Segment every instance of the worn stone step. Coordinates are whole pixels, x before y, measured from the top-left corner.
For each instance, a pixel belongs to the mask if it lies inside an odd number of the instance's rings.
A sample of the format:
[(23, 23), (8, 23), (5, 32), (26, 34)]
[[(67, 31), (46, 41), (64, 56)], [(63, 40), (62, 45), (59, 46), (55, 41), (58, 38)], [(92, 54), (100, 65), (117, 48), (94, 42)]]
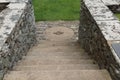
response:
[(74, 50), (78, 50), (85, 51), (79, 46), (81, 45), (77, 45), (80, 43), (68, 41), (67, 42), (65, 41), (66, 42), (62, 41), (63, 42), (56, 41), (58, 42), (54, 41), (55, 42), (48, 41), (44, 41), (46, 42), (41, 42), (41, 43), (36, 45), (33, 49), (35, 50), (44, 49), (61, 49), (65, 50), (66, 49), (70, 50), (70, 49)]
[(85, 53), (79, 52), (68, 52), (70, 53), (66, 52), (48, 52), (50, 53), (46, 52), (36, 51), (32, 52), (32, 51), (26, 54), (29, 56), (88, 56), (88, 54), (84, 52)]
[(76, 55), (70, 55), (66, 56), (62, 55), (58, 56), (54, 55), (56, 56), (52, 55), (53, 56), (47, 55), (43, 55), (37, 56), (39, 55), (35, 56), (34, 55), (32, 56), (23, 56), (24, 61), (26, 59), (52, 59), (50, 58), (57, 59), (77, 59), (75, 60), (82, 59), (90, 59), (90, 56), (86, 55), (87, 56), (83, 55), (80, 56)]
[(66, 65), (41, 65), (37, 66), (39, 65), (35, 66), (34, 65), (32, 66), (23, 66), (25, 65), (20, 66), (16, 66), (12, 69), (15, 71), (33, 71), (46, 70), (92, 70), (90, 69), (95, 70), (99, 69), (98, 65), (88, 64), (82, 64), (84, 65), (80, 64), (75, 64), (77, 65), (71, 64), (70, 65), (68, 64)]
[(76, 48), (78, 47), (74, 48), (69, 46), (65, 47), (67, 46), (44, 46), (46, 47), (43, 46), (39, 47), (35, 47), (31, 49), (35, 51), (36, 50), (42, 50), (40, 49), (49, 50), (57, 50), (55, 49), (59, 50), (68, 51), (66, 50), (74, 51), (74, 50), (83, 52), (84, 50), (81, 48)]
[(59, 52), (57, 51), (66, 52), (82, 52), (84, 51), (80, 48), (69, 47), (68, 45), (68, 47), (64, 46), (55, 46), (51, 47), (53, 46), (43, 47), (44, 46), (40, 47), (36, 47), (32, 48), (33, 49), (29, 51), (35, 51), (48, 52)]
[(84, 60), (86, 59), (81, 60), (83, 59), (78, 60), (74, 59), (55, 59), (51, 58), (53, 59), (33, 59), (21, 60), (19, 63), (19, 65), (24, 65), (24, 66), (28, 65), (26, 66), (37, 65), (57, 65), (70, 64), (91, 64), (96, 63), (92, 60), (90, 59)]
[(4, 77), (4, 80), (111, 80), (111, 78), (109, 74), (106, 70), (73, 70), (75, 71), (71, 70), (73, 71), (12, 71)]
[(46, 44), (40, 43), (42, 44), (38, 44), (33, 48), (42, 48), (55, 47), (59, 47), (57, 48), (62, 47), (70, 48), (75, 47), (76, 49), (80, 49), (83, 50), (79, 44), (79, 46), (75, 44), (69, 43), (70, 44), (64, 43), (63, 44), (57, 43), (50, 44), (48, 43), (49, 44), (44, 43)]
[[(54, 46), (52, 45), (57, 46), (76, 46), (76, 47), (81, 45), (78, 45), (78, 44), (77, 40), (70, 40), (58, 41), (53, 41), (45, 40), (41, 40), (39, 44), (36, 46), (44, 46), (42, 45), (50, 46)], [(38, 34), (38, 36), (39, 36), (39, 35)]]
[(51, 46), (52, 47), (57, 46), (55, 47), (59, 46), (63, 46), (68, 47), (69, 46), (70, 47), (74, 47), (72, 46), (78, 47), (82, 49), (79, 44), (78, 46), (78, 43), (70, 42), (69, 41), (67, 42), (60, 42), (56, 41), (58, 42), (46, 42), (42, 43), (42, 42), (37, 44), (35, 47), (46, 47)]
[[(75, 56), (24, 56), (22, 59), (22, 61), (43, 61), (41, 60), (46, 61), (57, 61), (55, 62), (60, 61), (58, 62), (63, 61), (76, 61), (79, 60), (77, 61), (81, 60), (84, 61), (82, 60), (90, 61), (92, 59), (88, 56), (89, 57), (85, 56), (84, 57), (82, 56), (77, 56), (79, 57)], [(74, 58), (73, 59), (73, 57), (74, 57)]]

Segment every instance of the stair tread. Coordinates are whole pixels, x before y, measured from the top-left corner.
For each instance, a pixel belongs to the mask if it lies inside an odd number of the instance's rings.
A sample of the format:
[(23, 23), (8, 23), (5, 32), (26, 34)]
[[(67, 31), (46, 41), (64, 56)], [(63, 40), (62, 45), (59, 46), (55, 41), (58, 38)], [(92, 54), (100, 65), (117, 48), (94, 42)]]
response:
[(84, 52), (78, 49), (71, 49), (73, 48), (69, 49), (66, 49), (62, 48), (64, 49), (56, 48), (51, 49), (49, 48), (45, 48), (43, 49), (39, 48), (37, 50), (37, 48), (30, 51), (32, 52), (40, 52), (38, 51), (43, 52), (69, 52), (67, 53), (72, 52), (72, 53), (75, 52)]
[(44, 65), (42, 64), (46, 65), (55, 64), (53, 65), (59, 64), (63, 64), (61, 65), (66, 64), (93, 64), (94, 62), (94, 61), (90, 59), (84, 60), (86, 59), (78, 59), (80, 60), (72, 59), (56, 59), (53, 58), (49, 59), (30, 59), (22, 60), (18, 63), (21, 65)]
[(55, 59), (78, 59), (76, 60), (81, 59), (90, 59), (90, 57), (88, 56), (83, 55), (79, 56), (74, 55), (70, 56), (72, 55), (66, 56), (50, 56), (43, 55), (39, 56), (23, 56), (24, 61), (26, 59), (52, 59), (50, 58)]
[(63, 51), (59, 52), (60, 51), (54, 52), (47, 52), (35, 51), (31, 51), (26, 55), (31, 56), (35, 55), (42, 56), (70, 56), (74, 55), (75, 56), (79, 56), (83, 55), (88, 56), (88, 54), (84, 52), (61, 52)]
[(42, 41), (36, 45), (36, 47), (43, 46), (47, 46), (45, 47), (52, 46), (73, 46), (80, 47), (80, 45), (78, 45), (78, 44), (75, 39), (75, 42), (74, 40), (68, 41), (69, 40), (65, 41), (50, 41), (44, 40)]
[(50, 46), (45, 44), (40, 44), (36, 46), (31, 49), (30, 51), (35, 51), (48, 52), (56, 52), (60, 51), (67, 52), (73, 52), (77, 51), (80, 52), (84, 52), (84, 51), (81, 47), (73, 45), (74, 46), (65, 45), (67, 46), (58, 46), (54, 45), (54, 44)]
[(75, 70), (73, 71), (12, 71), (8, 74), (5, 76), (4, 80), (111, 80), (111, 78), (107, 71), (105, 70)]
[(54, 60), (52, 59), (61, 60), (88, 60), (86, 59), (90, 60), (91, 58), (88, 56), (76, 56), (72, 55), (74, 56), (25, 56), (21, 59), (24, 60), (35, 60), (33, 59), (40, 60), (46, 60), (44, 59), (49, 60), (47, 59), (52, 60), (50, 59)]
[(93, 70), (99, 69), (97, 65), (89, 64), (82, 65), (78, 64), (74, 65), (70, 64), (72, 65), (49, 65), (45, 66), (47, 65), (43, 65), (35, 66), (36, 65), (30, 66), (15, 66), (13, 70), (23, 70), (21, 71), (26, 70), (24, 71), (29, 70), (37, 70), (35, 71), (40, 70), (83, 70), (87, 69), (85, 70), (91, 69), (95, 69)]

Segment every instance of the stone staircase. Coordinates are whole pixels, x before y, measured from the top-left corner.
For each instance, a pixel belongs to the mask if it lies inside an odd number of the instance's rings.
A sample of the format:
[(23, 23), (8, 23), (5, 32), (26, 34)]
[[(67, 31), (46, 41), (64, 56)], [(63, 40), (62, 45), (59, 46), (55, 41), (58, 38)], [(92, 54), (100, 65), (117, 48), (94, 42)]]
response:
[(76, 40), (70, 39), (67, 40), (63, 39), (57, 40), (57, 38), (54, 39), (56, 40), (52, 39), (52, 41), (49, 39), (47, 39), (42, 41), (32, 48), (30, 50), (27, 55), (28, 56), (24, 56), (22, 60), (17, 63), (15, 67), (14, 67), (12, 71), (10, 71), (5, 75), (4, 80), (111, 80), (111, 78), (107, 70), (101, 69), (99, 69), (99, 68), (95, 61), (91, 59), (91, 58), (78, 44)]

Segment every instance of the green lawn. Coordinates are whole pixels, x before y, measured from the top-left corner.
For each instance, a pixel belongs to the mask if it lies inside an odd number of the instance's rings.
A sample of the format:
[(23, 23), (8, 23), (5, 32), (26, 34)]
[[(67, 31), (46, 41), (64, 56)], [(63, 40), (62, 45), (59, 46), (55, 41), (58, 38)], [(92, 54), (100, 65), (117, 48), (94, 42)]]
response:
[(114, 14), (119, 18), (120, 21), (120, 14), (118, 13)]
[(36, 22), (37, 21), (44, 21), (59, 20), (77, 20), (79, 19), (80, 5), (80, 0), (33, 0), (34, 7), (35, 13)]

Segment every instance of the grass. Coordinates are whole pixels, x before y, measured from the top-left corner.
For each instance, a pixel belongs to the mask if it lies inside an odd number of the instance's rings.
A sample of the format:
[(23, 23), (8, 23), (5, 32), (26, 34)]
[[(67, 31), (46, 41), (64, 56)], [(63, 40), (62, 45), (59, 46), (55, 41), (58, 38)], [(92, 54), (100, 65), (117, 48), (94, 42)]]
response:
[(33, 0), (34, 9), (35, 11), (35, 15), (36, 21), (47, 21), (62, 20), (77, 20), (79, 19), (80, 9), (80, 0)]
[(119, 21), (120, 19), (120, 13), (116, 13), (115, 16), (118, 17)]

